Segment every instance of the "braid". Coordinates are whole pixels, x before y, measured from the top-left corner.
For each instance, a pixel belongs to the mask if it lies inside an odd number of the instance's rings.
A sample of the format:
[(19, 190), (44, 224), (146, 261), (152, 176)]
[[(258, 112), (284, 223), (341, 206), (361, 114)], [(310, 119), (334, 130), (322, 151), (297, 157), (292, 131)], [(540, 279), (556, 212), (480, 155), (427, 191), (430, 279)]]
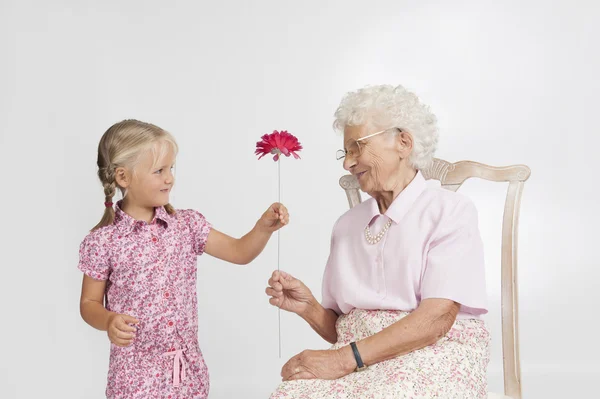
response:
[[(105, 203), (112, 203), (116, 192), (115, 168), (112, 164), (108, 166), (99, 168), (98, 175), (103, 185), (105, 197)], [(115, 212), (113, 206), (105, 206), (104, 214), (101, 220), (92, 230), (93, 231), (102, 227), (107, 226), (113, 224), (115, 216)]]
[(112, 198), (113, 198), (116, 192), (115, 168), (110, 166), (104, 169), (104, 179), (101, 179), (103, 183), (104, 190), (105, 196), (105, 202), (112, 202)]

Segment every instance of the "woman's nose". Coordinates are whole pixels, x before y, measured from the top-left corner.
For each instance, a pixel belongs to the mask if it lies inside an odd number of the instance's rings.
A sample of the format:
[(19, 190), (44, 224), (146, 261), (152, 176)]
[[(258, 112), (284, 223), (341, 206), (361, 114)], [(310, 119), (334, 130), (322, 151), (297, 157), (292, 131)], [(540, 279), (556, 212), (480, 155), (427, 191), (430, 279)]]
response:
[(344, 159), (343, 164), (344, 169), (348, 171), (356, 165), (356, 161), (355, 158), (347, 155), (346, 156)]

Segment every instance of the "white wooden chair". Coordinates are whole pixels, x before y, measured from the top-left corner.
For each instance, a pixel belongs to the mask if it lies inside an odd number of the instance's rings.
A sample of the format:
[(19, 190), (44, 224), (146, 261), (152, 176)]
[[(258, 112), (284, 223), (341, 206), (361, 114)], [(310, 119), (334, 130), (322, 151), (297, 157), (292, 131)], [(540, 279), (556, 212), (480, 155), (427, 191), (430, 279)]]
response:
[[(467, 179), (474, 177), (496, 182), (509, 182), (505, 204), (502, 228), (501, 269), (502, 344), (504, 379), (504, 395), (490, 393), (488, 399), (495, 399), (505, 398), (516, 399), (522, 399), (518, 330), (517, 259), (517, 236), (520, 201), (524, 183), (530, 176), (530, 168), (524, 165), (518, 165), (503, 167), (494, 167), (470, 161), (464, 161), (452, 163), (436, 158), (429, 169), (421, 171), (425, 178), (439, 180), (443, 188), (456, 192)], [(361, 199), (358, 182), (353, 175), (345, 175), (339, 180), (340, 185), (346, 192), (350, 208), (360, 203)]]

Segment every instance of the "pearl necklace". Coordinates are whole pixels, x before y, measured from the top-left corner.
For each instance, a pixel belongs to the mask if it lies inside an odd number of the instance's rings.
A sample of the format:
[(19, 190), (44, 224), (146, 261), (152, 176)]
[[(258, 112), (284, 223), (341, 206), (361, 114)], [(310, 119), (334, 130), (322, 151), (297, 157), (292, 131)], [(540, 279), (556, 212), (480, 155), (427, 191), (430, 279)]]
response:
[(381, 231), (377, 236), (373, 237), (371, 234), (370, 228), (368, 225), (365, 229), (365, 237), (368, 243), (372, 245), (373, 245), (379, 242), (383, 237), (391, 225), (393, 220), (389, 219), (387, 223), (386, 223)]

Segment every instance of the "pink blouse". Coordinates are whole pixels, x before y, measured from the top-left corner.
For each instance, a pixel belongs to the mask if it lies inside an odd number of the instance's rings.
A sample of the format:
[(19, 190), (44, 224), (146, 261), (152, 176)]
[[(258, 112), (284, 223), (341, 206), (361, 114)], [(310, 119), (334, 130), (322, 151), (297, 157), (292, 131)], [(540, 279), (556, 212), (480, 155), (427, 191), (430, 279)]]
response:
[[(478, 227), (478, 216), (474, 204), (465, 196), (445, 189), (428, 187), (425, 179), (419, 171), (415, 178), (398, 196), (384, 214), (380, 214), (376, 201), (371, 198), (354, 207), (339, 218), (333, 229), (330, 254), (324, 274), (322, 289), (322, 306), (332, 309), (338, 314), (347, 313), (354, 308), (411, 311), (417, 308), (421, 300), (429, 298), (446, 298), (461, 304), (458, 318), (477, 318), (486, 312), (486, 288), (483, 246)], [(380, 241), (372, 246), (365, 238), (365, 228), (370, 225), (371, 235), (376, 236), (391, 218), (391, 225)]]

